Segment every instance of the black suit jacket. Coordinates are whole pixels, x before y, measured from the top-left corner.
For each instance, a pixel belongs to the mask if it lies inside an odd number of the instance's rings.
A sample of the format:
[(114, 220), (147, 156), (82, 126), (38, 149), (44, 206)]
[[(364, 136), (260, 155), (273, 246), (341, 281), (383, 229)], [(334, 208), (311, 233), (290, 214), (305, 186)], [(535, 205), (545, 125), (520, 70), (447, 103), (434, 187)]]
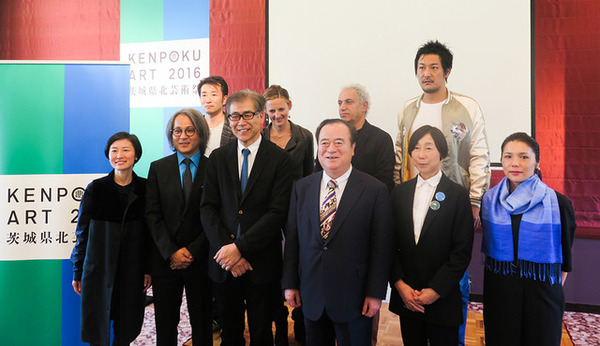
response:
[(365, 297), (385, 298), (392, 252), (391, 211), (388, 191), (385, 185), (370, 175), (353, 168), (342, 196), (327, 240), (323, 241), (320, 232), (319, 210), (320, 206), (320, 186), (323, 173), (319, 172), (298, 181), (295, 185), (292, 193), (286, 233), (283, 285), (284, 289), (299, 289), (305, 316), (313, 321), (319, 319), (325, 309), (332, 320), (338, 323), (345, 323), (360, 316)]
[[(193, 182), (191, 195), (187, 204), (185, 203), (176, 153), (151, 163), (148, 176), (146, 199), (146, 221), (161, 257), (166, 260), (175, 252), (185, 246), (194, 257), (196, 261), (202, 261), (206, 264), (208, 244), (200, 219), (200, 204), (203, 189), (205, 170), (208, 159), (204, 156), (200, 157), (199, 164)], [(185, 226), (187, 239), (181, 239), (179, 230)]]
[(470, 262), (474, 231), (470, 199), (466, 189), (443, 175), (435, 191), (444, 193), (444, 199), (439, 201), (440, 207), (437, 211), (429, 207), (418, 242), (415, 246), (413, 219), (413, 202), (417, 179), (413, 179), (399, 185), (392, 191), (392, 208), (394, 215), (395, 251), (390, 283), (394, 287), (395, 282), (401, 279), (414, 289), (433, 288), (441, 297), (431, 305), (426, 306), (424, 314), (412, 312), (404, 307), (402, 300), (395, 287), (392, 291), (390, 310), (402, 317), (403, 314), (413, 314), (440, 325), (459, 326), (462, 322), (461, 297), (459, 283)]
[[(282, 231), (287, 213), (292, 182), (292, 165), (290, 157), (285, 151), (263, 138), (251, 170), (245, 192), (242, 196), (238, 168), (237, 141), (214, 150), (211, 154), (207, 168), (204, 193), (201, 206), (202, 222), (210, 243), (209, 252), (211, 259), (221, 247), (234, 242), (242, 255), (254, 269), (245, 274), (253, 283), (260, 284), (277, 282), (281, 276), (282, 251), (281, 247)], [(209, 275), (214, 282), (224, 282), (229, 273), (221, 268), (212, 258), (209, 262)], [(237, 236), (238, 225), (241, 225), (241, 235)]]

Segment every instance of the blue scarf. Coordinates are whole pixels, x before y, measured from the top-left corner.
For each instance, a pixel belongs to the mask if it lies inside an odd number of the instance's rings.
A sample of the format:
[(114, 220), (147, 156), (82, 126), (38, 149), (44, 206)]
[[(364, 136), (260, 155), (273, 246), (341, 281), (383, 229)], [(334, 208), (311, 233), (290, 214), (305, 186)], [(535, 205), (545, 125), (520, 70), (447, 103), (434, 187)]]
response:
[[(496, 186), (488, 191), (483, 197), (482, 206), (482, 218), (483, 234), (482, 251), (486, 256), (485, 267), (497, 274), (510, 275), (518, 273), (519, 276), (541, 281), (548, 281), (552, 284), (559, 283), (561, 279), (560, 273), (562, 260), (561, 227), (559, 206), (556, 193), (540, 180), (536, 174), (520, 184), (511, 194), (508, 189), (510, 183), (506, 177)], [(519, 229), (517, 260), (514, 257), (513, 237), (511, 215), (523, 214)]]

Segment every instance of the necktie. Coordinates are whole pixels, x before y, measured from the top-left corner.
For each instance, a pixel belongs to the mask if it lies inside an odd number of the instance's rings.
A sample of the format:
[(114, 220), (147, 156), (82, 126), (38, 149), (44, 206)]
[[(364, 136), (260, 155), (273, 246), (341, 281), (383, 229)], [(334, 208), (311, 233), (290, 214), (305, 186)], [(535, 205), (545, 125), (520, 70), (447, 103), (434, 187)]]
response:
[(321, 206), (320, 213), (320, 221), (321, 235), (324, 240), (327, 239), (335, 214), (336, 210), (337, 202), (335, 191), (337, 184), (334, 180), (330, 180), (327, 184), (328, 190), (324, 200)]
[(191, 161), (189, 158), (187, 158), (183, 160), (183, 164), (184, 162), (186, 166), (186, 169), (183, 176), (183, 186), (184, 197), (186, 202), (188, 201), (192, 191), (192, 177), (190, 165)]
[(242, 148), (243, 160), (241, 174), (241, 189), (242, 193), (244, 192), (247, 184), (248, 178), (248, 155), (250, 154), (250, 150), (246, 148), (244, 148), (243, 150)]

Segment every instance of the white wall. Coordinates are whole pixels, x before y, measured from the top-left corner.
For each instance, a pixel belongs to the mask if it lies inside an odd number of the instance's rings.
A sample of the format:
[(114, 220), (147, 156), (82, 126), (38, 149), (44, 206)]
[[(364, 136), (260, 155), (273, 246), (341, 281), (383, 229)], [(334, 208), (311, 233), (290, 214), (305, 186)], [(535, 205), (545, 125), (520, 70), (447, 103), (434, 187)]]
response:
[(346, 84), (360, 83), (366, 86), (371, 95), (371, 108), (367, 117), (370, 122), (386, 130), (395, 139), (397, 132), (397, 115), (404, 101), (422, 93), (414, 74), (414, 57), (419, 46), (431, 39), (437, 39), (448, 45), (454, 54), (454, 66), (447, 83), (450, 89), (475, 98), (483, 110), (493, 162), (500, 162), (500, 143), (509, 134), (518, 130), (531, 133), (531, 81), (530, 2), (523, 0), (375, 0), (369, 1), (347, 0), (270, 0), (268, 12), (268, 55), (269, 84), (279, 84), (288, 89), (293, 102), (292, 120), (313, 132), (323, 118), (337, 117), (337, 98), (341, 87)]

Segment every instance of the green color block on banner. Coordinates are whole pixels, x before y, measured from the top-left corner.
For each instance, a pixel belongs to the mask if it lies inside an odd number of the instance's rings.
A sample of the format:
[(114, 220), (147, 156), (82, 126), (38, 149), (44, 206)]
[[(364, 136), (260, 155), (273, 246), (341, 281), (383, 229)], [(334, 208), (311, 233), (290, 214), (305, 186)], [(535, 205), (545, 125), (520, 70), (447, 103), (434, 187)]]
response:
[(134, 168), (136, 174), (142, 177), (147, 177), (150, 163), (164, 156), (163, 146), (165, 135), (165, 127), (163, 113), (163, 108), (132, 108), (130, 111), (130, 132), (137, 135), (142, 145), (143, 155)]
[(0, 161), (0, 174), (4, 175), (13, 174), (62, 174), (63, 148), (64, 76), (64, 65), (10, 64), (0, 64), (0, 85), (5, 86), (0, 94)]
[(0, 261), (0, 306), (3, 310), (0, 314), (0, 344), (5, 345), (61, 345), (61, 261), (55, 260), (35, 260), (33, 261)]
[(121, 44), (128, 43), (163, 41), (163, 0), (125, 0), (121, 2), (121, 25), (120, 29), (121, 37)]

